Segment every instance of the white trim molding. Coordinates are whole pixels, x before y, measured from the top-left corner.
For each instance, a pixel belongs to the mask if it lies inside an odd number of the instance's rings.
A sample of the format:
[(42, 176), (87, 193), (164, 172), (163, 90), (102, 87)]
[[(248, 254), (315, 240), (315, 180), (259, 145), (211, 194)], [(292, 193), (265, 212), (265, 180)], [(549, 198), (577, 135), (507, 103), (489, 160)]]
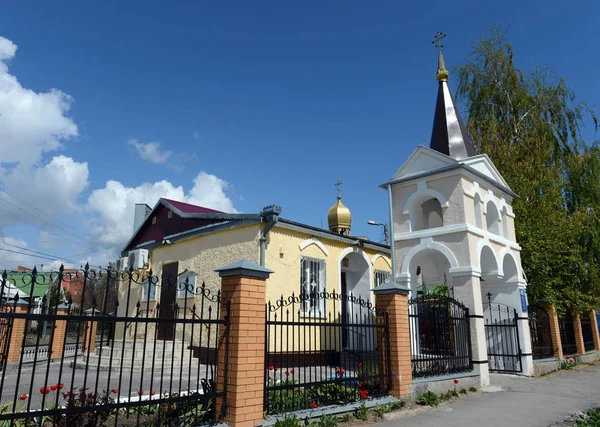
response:
[(384, 259), (390, 268), (391, 268), (391, 259), (389, 258), (385, 255), (381, 253), (376, 253), (378, 254), (374, 255), (371, 261), (371, 264), (374, 265), (377, 260), (377, 259), (382, 258)]
[(306, 240), (300, 243), (299, 246), (300, 251), (302, 251), (307, 247), (314, 244), (315, 245), (320, 248), (323, 253), (327, 256), (328, 256), (329, 251), (321, 241), (313, 237)]
[(442, 208), (446, 208), (449, 206), (448, 199), (438, 191), (430, 188), (426, 186), (426, 182), (422, 181), (417, 183), (417, 190), (410, 195), (406, 200), (403, 207), (403, 215), (409, 215), (414, 203), (421, 199), (425, 200), (429, 198), (434, 198), (438, 200)]
[(458, 268), (458, 261), (450, 249), (441, 243), (430, 240), (424, 241), (410, 249), (404, 258), (400, 270), (400, 274), (406, 275), (410, 278), (409, 268), (413, 258), (420, 253), (427, 250), (437, 251), (446, 257), (450, 265), (450, 270)]

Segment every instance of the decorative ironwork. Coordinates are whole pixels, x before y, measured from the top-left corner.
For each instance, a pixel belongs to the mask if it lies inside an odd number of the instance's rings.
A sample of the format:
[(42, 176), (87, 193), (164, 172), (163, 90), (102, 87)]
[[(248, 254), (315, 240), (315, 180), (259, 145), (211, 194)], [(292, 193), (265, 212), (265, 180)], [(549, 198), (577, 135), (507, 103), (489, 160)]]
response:
[[(38, 425), (49, 422), (53, 425), (86, 425), (92, 418), (103, 425), (177, 426), (184, 425), (199, 425), (218, 421), (226, 412), (227, 374), (230, 304), (204, 286), (192, 288), (187, 281), (179, 284), (176, 274), (166, 274), (164, 265), (162, 279), (151, 272), (118, 272), (112, 269), (92, 270), (87, 264), (83, 270), (66, 274), (62, 267), (49, 275), (49, 294), (40, 311), (33, 291), (40, 277), (35, 268), (15, 286), (23, 292), (9, 296), (7, 290), (15, 288), (4, 272), (0, 286), (0, 348), (2, 371), (0, 375), (0, 405), (5, 408), (0, 415), (0, 424), (15, 421)], [(82, 285), (81, 300), (76, 304), (55, 298), (57, 289), (66, 278), (79, 278)], [(159, 301), (141, 301), (142, 285), (145, 281), (158, 289)], [(225, 355), (225, 369), (218, 372), (224, 385), (224, 390), (216, 391), (217, 373), (217, 353)], [(175, 295), (175, 304), (168, 312), (174, 314), (165, 318), (161, 302), (166, 295)], [(27, 330), (20, 343), (11, 338), (11, 330), (17, 327)], [(158, 339), (160, 329), (174, 331), (171, 339)], [(34, 365), (24, 370), (24, 366), (29, 360)], [(9, 360), (9, 355), (18, 355), (18, 360)]]
[(574, 323), (572, 315), (569, 311), (564, 316), (559, 318), (559, 327), (561, 339), (563, 355), (572, 355), (577, 354), (577, 347), (575, 335)]
[(533, 359), (538, 359), (551, 358), (554, 356), (553, 345), (550, 326), (550, 318), (547, 310), (539, 306), (535, 305), (528, 307), (528, 316), (532, 348), (532, 353)]
[(580, 315), (580, 319), (581, 325), (584, 344), (584, 348), (586, 352), (594, 350), (594, 344), (592, 324), (590, 318), (589, 313), (584, 313)]
[[(266, 304), (265, 389), (264, 404), (266, 414), (274, 414), (310, 408), (313, 403), (322, 406), (354, 402), (363, 399), (387, 395), (391, 381), (391, 369), (388, 313), (374, 307), (372, 303), (356, 296), (329, 292), (308, 295), (292, 295)], [(306, 301), (314, 301), (319, 300), (315, 307), (323, 307), (325, 311), (318, 311), (306, 314), (301, 310)]]
[(493, 372), (501, 372), (518, 373), (522, 372), (522, 368), (521, 359), (522, 355), (519, 336), (517, 310), (504, 304), (491, 303), (491, 294), (488, 293), (488, 303), (484, 305), (484, 320), (486, 336), (489, 370)]
[(411, 345), (411, 357), (413, 378), (420, 378), (446, 375), (472, 371), (472, 366), (469, 315), (469, 310), (462, 304), (449, 296), (438, 294), (425, 294), (409, 300), (409, 318)]

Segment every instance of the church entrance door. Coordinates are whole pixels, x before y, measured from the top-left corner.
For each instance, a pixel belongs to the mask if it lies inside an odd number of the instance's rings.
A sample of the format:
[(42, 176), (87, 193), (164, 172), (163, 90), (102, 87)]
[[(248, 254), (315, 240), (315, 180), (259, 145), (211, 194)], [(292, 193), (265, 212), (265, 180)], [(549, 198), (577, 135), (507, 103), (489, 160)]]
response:
[(160, 293), (160, 309), (158, 315), (158, 319), (165, 319), (165, 321), (160, 321), (158, 324), (157, 336), (159, 340), (174, 340), (175, 334), (175, 322), (170, 320), (175, 319), (175, 307), (178, 285), (178, 262), (175, 262), (163, 265)]

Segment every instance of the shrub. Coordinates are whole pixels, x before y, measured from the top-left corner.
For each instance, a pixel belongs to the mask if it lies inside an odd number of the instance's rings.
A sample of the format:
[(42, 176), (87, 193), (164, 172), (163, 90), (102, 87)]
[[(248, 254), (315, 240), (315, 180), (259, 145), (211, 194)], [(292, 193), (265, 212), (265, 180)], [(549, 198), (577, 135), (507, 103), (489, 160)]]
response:
[(351, 420), (351, 416), (348, 412), (340, 417), (340, 421), (346, 423), (350, 421)]
[(338, 425), (338, 419), (335, 417), (331, 415), (322, 415), (318, 422), (318, 427), (337, 427)]
[(376, 405), (375, 411), (376, 415), (380, 418), (384, 418), (384, 415), (390, 412), (390, 410), (391, 410), (389, 405)]
[(435, 393), (431, 391), (426, 391), (426, 392), (419, 396), (416, 401), (419, 405), (427, 406), (431, 406), (435, 407), (439, 406), (440, 402), (440, 397)]
[(357, 408), (355, 412), (355, 416), (359, 419), (364, 421), (368, 420), (368, 408), (367, 410), (364, 400), (359, 407), (360, 408)]
[(458, 392), (461, 394), (467, 394), (467, 390), (463, 388)]
[(469, 388), (470, 393), (471, 392), (477, 392), (477, 388), (476, 388), (472, 386)]
[(587, 417), (586, 419), (577, 421), (575, 425), (578, 427), (596, 427), (600, 426), (600, 408), (597, 408), (590, 410), (586, 413)]
[(286, 415), (281, 419), (277, 420), (274, 425), (276, 427), (300, 427), (301, 425), (300, 419), (297, 416), (293, 415)]
[(393, 411), (398, 410), (404, 407), (405, 406), (405, 402), (403, 401), (399, 401), (397, 402), (393, 402), (388, 406), (390, 406), (390, 410)]

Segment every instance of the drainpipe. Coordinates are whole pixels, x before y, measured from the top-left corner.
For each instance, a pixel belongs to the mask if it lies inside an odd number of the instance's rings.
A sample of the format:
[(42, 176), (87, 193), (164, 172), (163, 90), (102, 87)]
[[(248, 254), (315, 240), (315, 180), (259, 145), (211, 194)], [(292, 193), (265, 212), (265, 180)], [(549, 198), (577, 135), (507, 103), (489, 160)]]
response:
[(389, 204), (389, 241), (391, 253), (392, 269), (392, 282), (397, 283), (395, 282), (396, 276), (396, 261), (395, 252), (394, 229), (393, 207), (392, 202), (392, 185), (388, 183), (387, 190), (388, 188)]
[(259, 239), (260, 243), (260, 265), (264, 267), (265, 265), (265, 258), (266, 246), (267, 238), (268, 234), (274, 225), (278, 222), (282, 209), (281, 207), (274, 205), (266, 206), (261, 213), (262, 221), (266, 224), (263, 230)]

